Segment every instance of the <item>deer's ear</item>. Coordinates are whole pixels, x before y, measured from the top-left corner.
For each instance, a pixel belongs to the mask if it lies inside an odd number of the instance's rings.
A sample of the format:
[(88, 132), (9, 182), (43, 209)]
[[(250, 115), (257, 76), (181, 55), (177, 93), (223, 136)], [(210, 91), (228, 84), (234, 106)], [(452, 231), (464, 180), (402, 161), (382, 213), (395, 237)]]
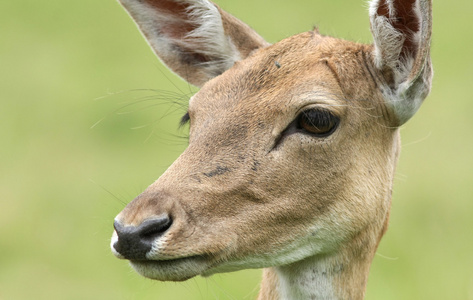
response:
[(231, 67), (235, 62), (244, 58), (255, 49), (269, 45), (255, 32), (245, 24), (219, 8), (209, 0), (119, 0), (135, 21), (157, 55), (169, 68), (191, 84), (201, 86), (210, 79), (219, 75)]
[(402, 124), (412, 117), (418, 109), (427, 95), (430, 91), (433, 74), (430, 59), (430, 47), (432, 27), (432, 0), (371, 0), (370, 5), (370, 13), (371, 29), (374, 39), (374, 61), (375, 65), (383, 76), (386, 84), (381, 89), (388, 103), (392, 108), (398, 120), (398, 125)]

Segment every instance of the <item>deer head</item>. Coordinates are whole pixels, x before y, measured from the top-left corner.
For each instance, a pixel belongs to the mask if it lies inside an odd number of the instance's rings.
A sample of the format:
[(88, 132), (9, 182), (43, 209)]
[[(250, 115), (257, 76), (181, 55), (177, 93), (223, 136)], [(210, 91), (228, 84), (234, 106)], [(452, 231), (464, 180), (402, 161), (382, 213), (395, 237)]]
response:
[(127, 259), (138, 273), (151, 279), (179, 281), (198, 276), (250, 268), (266, 268), (259, 299), (310, 299), (315, 296), (327, 299), (362, 299), (371, 261), (388, 222), (393, 178), (400, 148), (399, 127), (413, 116), (430, 90), (432, 72), (429, 54), (431, 30), (431, 0), (372, 0), (369, 12), (374, 45), (365, 45), (321, 35), (316, 31), (302, 33), (270, 45), (249, 27), (208, 0), (121, 0), (160, 59), (172, 70), (189, 82), (202, 89), (190, 99), (188, 111), (182, 121), (190, 123), (189, 146), (161, 177), (128, 205), (116, 218), (111, 247), (117, 258)]

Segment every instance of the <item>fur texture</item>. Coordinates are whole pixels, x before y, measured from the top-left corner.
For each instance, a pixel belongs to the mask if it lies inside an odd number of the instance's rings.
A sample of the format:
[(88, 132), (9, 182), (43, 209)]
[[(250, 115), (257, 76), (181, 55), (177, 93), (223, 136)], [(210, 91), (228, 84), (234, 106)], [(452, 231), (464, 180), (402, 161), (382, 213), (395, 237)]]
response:
[[(136, 237), (128, 240), (119, 232), (114, 232), (111, 247), (117, 258), (128, 259), (139, 274), (153, 279), (179, 281), (199, 275), (205, 276), (248, 268), (266, 268), (259, 299), (363, 299), (372, 258), (388, 223), (393, 178), (400, 149), (399, 127), (416, 112), (429, 90), (432, 75), (429, 54), (431, 27), (431, 0), (373, 0), (369, 9), (375, 45), (364, 45), (321, 35), (316, 31), (297, 34), (271, 46), (246, 25), (206, 0), (121, 0), (160, 58), (174, 71), (189, 82), (202, 87), (189, 104), (190, 133), (189, 146), (161, 177), (134, 200), (117, 216), (116, 222), (122, 226), (137, 226), (158, 216), (168, 216), (173, 223), (164, 231), (142, 233), (150, 247), (144, 258), (127, 257), (116, 250), (142, 241)], [(326, 116), (336, 116), (338, 124), (327, 135), (314, 135), (300, 126), (300, 116), (304, 111), (326, 111)]]

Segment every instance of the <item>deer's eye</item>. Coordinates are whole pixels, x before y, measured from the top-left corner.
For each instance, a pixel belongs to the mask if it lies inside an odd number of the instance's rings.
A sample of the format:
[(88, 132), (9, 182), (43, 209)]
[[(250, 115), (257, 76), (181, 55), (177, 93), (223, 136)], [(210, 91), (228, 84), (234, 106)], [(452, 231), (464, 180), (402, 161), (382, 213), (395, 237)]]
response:
[(340, 121), (338, 117), (334, 115), (329, 111), (325, 109), (309, 109), (302, 112), (299, 116), (297, 120), (297, 128), (315, 136), (319, 137), (323, 137), (328, 136), (334, 132), (338, 125)]

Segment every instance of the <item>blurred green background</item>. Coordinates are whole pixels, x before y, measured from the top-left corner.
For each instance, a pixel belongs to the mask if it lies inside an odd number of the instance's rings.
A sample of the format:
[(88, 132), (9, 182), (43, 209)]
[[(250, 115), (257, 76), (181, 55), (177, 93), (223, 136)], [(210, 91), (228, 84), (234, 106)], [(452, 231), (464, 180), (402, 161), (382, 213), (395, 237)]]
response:
[[(154, 56), (128, 16), (115, 0), (74, 0), (20, 1), (0, 1), (0, 299), (255, 299), (262, 271), (252, 270), (193, 279), (183, 283), (159, 283), (141, 278), (124, 262), (113, 257), (109, 250), (113, 218), (125, 205), (158, 177), (186, 146), (185, 130), (177, 131), (177, 123), (190, 93), (197, 91), (166, 70)], [(367, 299), (473, 299), (473, 97), (471, 91), (473, 83), (473, 27), (471, 23), (472, 0), (449, 1), (437, 0), (434, 4), (434, 29), (432, 54), (436, 73), (432, 92), (417, 116), (403, 127), (403, 150), (396, 178), (390, 227), (381, 244), (373, 264), (367, 290)], [(322, 33), (367, 43), (371, 42), (366, 1), (310, 0), (218, 0), (221, 7), (248, 23), (271, 43), (317, 25)]]

